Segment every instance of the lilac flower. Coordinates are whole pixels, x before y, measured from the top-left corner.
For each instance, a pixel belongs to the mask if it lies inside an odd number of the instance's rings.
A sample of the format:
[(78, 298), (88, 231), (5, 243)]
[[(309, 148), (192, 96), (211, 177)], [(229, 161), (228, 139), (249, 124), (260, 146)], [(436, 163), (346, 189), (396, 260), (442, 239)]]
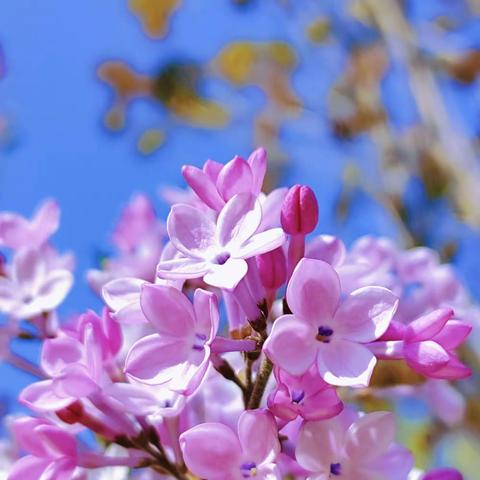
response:
[(379, 340), (368, 345), (369, 349), (379, 358), (392, 359), (405, 359), (406, 363), (415, 371), (429, 378), (452, 380), (469, 377), (472, 371), (460, 361), (454, 352), (457, 347), (463, 343), (472, 330), (472, 326), (453, 318), (454, 314), (453, 310), (449, 308), (441, 308), (421, 316), (406, 326), (397, 322), (392, 322), (391, 326)]
[(260, 205), (250, 193), (240, 193), (231, 198), (221, 210), (216, 223), (203, 211), (187, 205), (173, 205), (167, 221), (167, 228), (171, 242), (181, 253), (183, 257), (160, 262), (157, 271), (158, 277), (170, 279), (202, 277), (207, 284), (226, 289), (233, 289), (245, 275), (248, 269), (246, 259), (274, 249), (283, 244), (285, 239), (283, 231), (277, 228), (257, 233), (262, 217)]
[(52, 268), (42, 250), (30, 249), (21, 249), (15, 254), (8, 277), (0, 277), (0, 311), (14, 317), (27, 319), (46, 312), (52, 311), (60, 305), (68, 293), (73, 283), (73, 277), (69, 270), (62, 268)]
[(300, 416), (306, 420), (320, 420), (333, 417), (339, 414), (343, 410), (343, 405), (336, 392), (335, 388), (324, 382), (319, 376), (314, 365), (304, 374), (298, 377), (290, 375), (285, 371), (278, 369), (275, 370), (275, 377), (277, 381), (277, 385), (275, 389), (268, 397), (268, 406), (274, 415), (284, 420), (291, 421)]
[(45, 244), (49, 237), (58, 229), (60, 213), (58, 205), (54, 200), (47, 200), (40, 206), (31, 220), (28, 220), (17, 214), (10, 212), (0, 212), (0, 245), (15, 249), (26, 248), (38, 248)]
[(77, 450), (75, 438), (64, 430), (45, 420), (29, 417), (22, 417), (13, 422), (12, 429), (19, 446), (28, 453), (14, 464), (9, 473), (9, 480), (42, 479), (60, 480), (72, 478), (77, 465)]
[(453, 319), (454, 313), (452, 309), (439, 309), (417, 319), (406, 327), (405, 333), (404, 356), (409, 366), (416, 371), (430, 378), (449, 379), (456, 379), (465, 378), (471, 375), (471, 370), (460, 362), (454, 351), (466, 338), (470, 334), (472, 327), (460, 321)]
[(349, 295), (340, 304), (340, 282), (334, 269), (322, 260), (302, 259), (294, 271), (287, 288), (286, 300), (293, 315), (284, 315), (275, 321), (270, 335), (264, 345), (264, 351), (274, 364), (293, 375), (303, 375), (315, 362), (322, 378), (329, 384), (343, 386), (368, 385), (376, 360), (373, 354), (363, 345), (380, 337), (386, 330), (395, 312), (399, 300), (388, 290), (381, 287), (367, 287), (356, 290)]
[(336, 478), (343, 480), (405, 480), (413, 465), (413, 458), (409, 451), (394, 443), (395, 427), (393, 415), (388, 412), (376, 412), (362, 416), (356, 419), (348, 419), (349, 411), (332, 419), (314, 422), (306, 422), (301, 429), (296, 450), (296, 459), (301, 466), (311, 473), (308, 477), (309, 480), (332, 480)]
[(193, 393), (201, 383), (210, 364), (210, 345), (218, 329), (218, 313), (217, 300), (214, 294), (199, 289), (195, 291), (193, 306), (184, 294), (173, 287), (160, 285), (146, 285), (142, 288), (141, 305), (144, 315), (158, 333), (146, 336), (133, 345), (126, 359), (125, 370), (128, 376), (138, 381), (153, 385), (168, 385), (173, 390), (186, 395)]
[(277, 429), (273, 416), (269, 412), (261, 410), (251, 410), (244, 413), (239, 417), (237, 435), (228, 427), (220, 423), (206, 423), (198, 425), (183, 433), (180, 437), (180, 443), (186, 465), (194, 475), (211, 480), (242, 480), (246, 478), (254, 478), (260, 480), (280, 480), (281, 476), (274, 462), (280, 451)]
[(457, 470), (453, 468), (439, 468), (428, 471), (425, 475), (421, 477), (421, 480), (463, 480), (462, 474)]
[(193, 166), (184, 166), (182, 170), (183, 175), (189, 185), (192, 189), (205, 204), (213, 210), (220, 211), (229, 200), (239, 193), (250, 193), (256, 198), (261, 191), (267, 165), (266, 152), (263, 148), (259, 148), (252, 153), (247, 161), (240, 157), (236, 156), (224, 166), (211, 160), (207, 161), (202, 170)]

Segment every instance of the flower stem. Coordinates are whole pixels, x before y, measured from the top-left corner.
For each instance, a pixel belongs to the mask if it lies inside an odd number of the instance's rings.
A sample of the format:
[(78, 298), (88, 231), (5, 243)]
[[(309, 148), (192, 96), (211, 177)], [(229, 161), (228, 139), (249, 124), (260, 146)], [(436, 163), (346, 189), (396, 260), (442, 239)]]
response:
[(273, 368), (272, 362), (266, 356), (261, 365), (253, 386), (253, 390), (248, 403), (248, 409), (254, 409), (259, 408), (267, 383)]

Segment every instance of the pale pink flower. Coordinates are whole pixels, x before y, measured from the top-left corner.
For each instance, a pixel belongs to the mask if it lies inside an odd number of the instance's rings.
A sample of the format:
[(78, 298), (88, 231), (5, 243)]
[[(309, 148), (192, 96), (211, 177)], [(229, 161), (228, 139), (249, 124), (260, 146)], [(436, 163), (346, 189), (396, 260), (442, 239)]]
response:
[(296, 458), (298, 463), (310, 473), (307, 480), (332, 480), (336, 478), (343, 480), (406, 480), (413, 465), (413, 457), (408, 450), (394, 443), (395, 431), (395, 425), (393, 415), (388, 412), (376, 412), (362, 416), (352, 422), (348, 418), (349, 411), (341, 415), (329, 420), (306, 422), (301, 429), (296, 449)]
[(264, 351), (274, 364), (293, 375), (303, 375), (315, 362), (322, 378), (331, 385), (347, 386), (368, 385), (376, 361), (375, 357), (364, 344), (379, 338), (387, 329), (396, 309), (398, 300), (390, 291), (382, 287), (367, 287), (356, 290), (340, 302), (340, 284), (338, 276), (333, 268), (324, 261), (303, 258), (298, 264), (288, 284), (286, 298), (292, 314), (282, 316), (275, 321), (271, 332), (264, 345)]
[(60, 211), (57, 203), (52, 200), (48, 200), (41, 204), (31, 220), (12, 212), (0, 212), (0, 245), (15, 249), (26, 248), (37, 248), (43, 245), (53, 233), (55, 233), (59, 225)]
[(275, 460), (280, 451), (277, 429), (273, 416), (268, 411), (258, 410), (247, 410), (240, 416), (236, 433), (222, 423), (206, 423), (198, 425), (180, 435), (180, 443), (186, 465), (194, 475), (211, 480), (242, 480), (246, 478), (254, 478), (260, 480), (281, 480), (280, 472), (275, 464)]
[(42, 251), (34, 249), (23, 249), (16, 252), (14, 256), (8, 277), (0, 277), (0, 311), (17, 318), (31, 318), (40, 314), (54, 310), (63, 302), (73, 283), (73, 277), (70, 271), (63, 268), (52, 268)]
[(210, 364), (210, 345), (214, 338), (218, 329), (218, 309), (216, 295), (198, 288), (195, 292), (193, 306), (186, 296), (174, 287), (161, 285), (146, 285), (142, 287), (141, 304), (144, 315), (157, 332), (142, 338), (133, 345), (126, 359), (125, 370), (128, 376), (140, 382), (153, 385), (164, 385), (179, 393), (187, 395), (193, 393), (201, 383)]
[(262, 217), (260, 205), (250, 193), (239, 193), (229, 200), (220, 212), (216, 223), (204, 212), (188, 205), (173, 205), (167, 221), (167, 228), (171, 242), (183, 257), (159, 262), (157, 273), (159, 277), (169, 279), (185, 279), (202, 277), (207, 284), (220, 288), (233, 289), (247, 273), (248, 268), (246, 259), (274, 249), (283, 244), (286, 238), (280, 227), (257, 233)]

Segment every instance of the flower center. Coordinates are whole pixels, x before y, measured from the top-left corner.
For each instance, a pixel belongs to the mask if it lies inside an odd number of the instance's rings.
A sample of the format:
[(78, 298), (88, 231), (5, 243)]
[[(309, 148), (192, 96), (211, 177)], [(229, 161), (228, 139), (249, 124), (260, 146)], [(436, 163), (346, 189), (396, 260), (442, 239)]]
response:
[(245, 462), (247, 463), (243, 463), (240, 467), (240, 469), (244, 478), (251, 478), (256, 476), (257, 474), (257, 467), (255, 463), (253, 462)]
[(315, 339), (323, 343), (330, 343), (331, 338), (330, 338), (334, 332), (333, 333), (333, 329), (327, 326), (321, 326), (318, 328), (318, 332)]
[(215, 263), (219, 265), (222, 265), (226, 263), (230, 257), (230, 254), (227, 252), (222, 252), (218, 254), (213, 258), (212, 263)]
[(330, 466), (330, 473), (331, 475), (340, 476), (341, 472), (341, 464), (339, 463), (332, 463)]
[(192, 345), (193, 350), (200, 351), (202, 351), (204, 348), (205, 343), (207, 339), (206, 335), (204, 334), (196, 333), (195, 336), (195, 338), (193, 346)]
[(298, 404), (303, 400), (305, 396), (305, 392), (302, 390), (293, 390), (291, 396), (292, 402)]

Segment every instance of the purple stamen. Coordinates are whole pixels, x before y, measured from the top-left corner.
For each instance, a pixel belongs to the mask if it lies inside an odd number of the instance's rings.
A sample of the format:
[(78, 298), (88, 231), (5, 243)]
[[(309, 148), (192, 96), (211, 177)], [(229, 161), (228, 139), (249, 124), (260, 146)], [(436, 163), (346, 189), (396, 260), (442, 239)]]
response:
[(301, 402), (304, 398), (305, 396), (305, 392), (302, 390), (293, 390), (291, 395), (292, 401), (292, 402), (297, 404)]
[(218, 263), (216, 264), (221, 265), (225, 264), (230, 257), (230, 255), (228, 252), (224, 252), (217, 255), (214, 260), (214, 263)]
[(327, 326), (322, 326), (318, 327), (318, 332), (316, 338), (317, 340), (322, 342), (325, 343), (330, 343), (330, 338), (328, 337), (331, 337), (333, 333), (333, 329)]
[(197, 351), (202, 351), (204, 348), (205, 342), (207, 338), (208, 337), (204, 334), (195, 333), (195, 342), (192, 348)]
[(241, 465), (240, 468), (242, 472), (242, 476), (245, 478), (249, 478), (253, 475), (250, 474), (256, 475), (256, 463), (252, 462), (246, 462)]
[(339, 463), (335, 463), (330, 465), (330, 472), (332, 475), (339, 476), (341, 473), (341, 464)]

